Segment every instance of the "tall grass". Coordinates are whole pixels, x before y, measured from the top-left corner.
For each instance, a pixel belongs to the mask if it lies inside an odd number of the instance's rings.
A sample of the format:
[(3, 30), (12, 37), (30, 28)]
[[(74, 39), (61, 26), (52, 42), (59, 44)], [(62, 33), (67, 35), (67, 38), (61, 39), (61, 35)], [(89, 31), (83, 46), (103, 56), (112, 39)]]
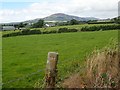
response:
[(120, 65), (119, 67), (120, 60), (118, 56), (119, 55), (118, 50), (118, 45), (116, 44), (112, 45), (114, 46), (109, 46), (104, 49), (100, 51), (95, 50), (89, 58), (88, 56), (87, 63), (87, 73), (86, 71), (87, 76), (86, 76), (88, 81), (87, 82), (87, 86), (89, 87), (106, 88), (115, 88), (119, 87), (120, 74), (119, 70), (120, 72)]
[(112, 41), (112, 43), (108, 43), (110, 44), (101, 50), (95, 50), (86, 58), (86, 62), (84, 68), (83, 68), (83, 72), (81, 72), (82, 70), (79, 70), (79, 73), (76, 73), (74, 74), (63, 82), (62, 86), (64, 87), (71, 88), (120, 88), (120, 60), (118, 56), (119, 55), (118, 48), (118, 43), (115, 42), (117, 41)]

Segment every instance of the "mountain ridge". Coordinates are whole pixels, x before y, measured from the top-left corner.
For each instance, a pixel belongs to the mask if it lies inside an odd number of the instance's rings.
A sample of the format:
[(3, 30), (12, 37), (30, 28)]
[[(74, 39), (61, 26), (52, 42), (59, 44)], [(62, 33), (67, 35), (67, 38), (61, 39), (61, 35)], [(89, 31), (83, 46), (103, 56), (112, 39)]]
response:
[(98, 20), (98, 18), (90, 17), (80, 17), (72, 15), (70, 15), (62, 13), (57, 13), (53, 14), (47, 17), (43, 18), (45, 21), (54, 21), (52, 20), (57, 21), (69, 21), (73, 19), (75, 19), (81, 21), (95, 20)]
[(28, 20), (24, 22), (35, 23), (39, 20), (42, 19), (46, 22), (51, 22), (49, 21), (53, 22), (51, 21), (60, 22), (65, 21), (69, 21), (73, 19), (80, 20), (78, 21), (83, 21), (96, 20), (100, 20), (98, 18), (92, 17), (82, 17), (71, 15), (66, 14), (62, 13), (57, 13), (53, 14), (49, 16), (43, 18), (39, 18), (31, 20)]
[[(63, 13), (57, 13), (53, 14), (43, 18), (38, 18), (24, 21), (21, 22), (26, 23), (34, 23), (38, 22), (38, 20), (42, 19), (46, 22), (60, 22), (69, 21), (73, 19), (75, 19), (79, 21), (84, 21), (95, 20), (99, 20), (99, 18), (91, 17), (82, 17), (71, 15), (70, 15)], [(13, 24), (22, 23), (20, 22), (12, 22), (8, 23), (2, 23), (5, 24)]]

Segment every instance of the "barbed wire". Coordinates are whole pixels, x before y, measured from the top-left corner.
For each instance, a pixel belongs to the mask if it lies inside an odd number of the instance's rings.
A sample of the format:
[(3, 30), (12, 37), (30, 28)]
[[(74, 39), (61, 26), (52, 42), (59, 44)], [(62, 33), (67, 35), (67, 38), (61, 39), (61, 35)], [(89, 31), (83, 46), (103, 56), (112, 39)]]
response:
[(70, 60), (73, 61), (77, 59), (79, 59), (80, 60), (78, 56), (74, 56), (69, 58), (68, 58), (61, 61), (58, 60), (58, 64), (63, 64), (69, 62)]
[[(36, 72), (31, 73), (25, 76), (15, 79), (9, 80), (9, 81), (4, 83), (0, 83), (0, 86), (4, 85), (18, 81), (23, 80), (28, 77), (30, 77), (34, 75), (39, 73), (40, 72), (45, 71), (45, 69), (40, 69), (42, 70), (39, 70)], [(77, 57), (73, 56), (75, 57), (72, 57), (72, 59), (70, 58), (65, 59), (61, 61), (58, 61), (58, 65), (59, 63), (60, 65), (65, 63), (71, 60), (74, 61), (72, 60), (79, 57), (75, 56)]]
[(4, 85), (18, 81), (23, 80), (28, 77), (30, 77), (34, 75), (39, 73), (40, 72), (45, 71), (43, 68), (42, 70), (38, 70), (37, 72), (34, 72), (25, 76), (21, 77), (16, 79), (10, 80), (9, 81), (4, 83), (0, 83), (0, 86)]

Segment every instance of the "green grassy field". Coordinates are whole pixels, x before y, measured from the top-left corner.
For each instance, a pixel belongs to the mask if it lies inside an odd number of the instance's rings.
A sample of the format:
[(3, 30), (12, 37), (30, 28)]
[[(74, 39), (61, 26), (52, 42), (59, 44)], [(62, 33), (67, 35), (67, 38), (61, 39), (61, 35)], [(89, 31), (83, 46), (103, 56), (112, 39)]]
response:
[[(2, 32), (0, 32), (0, 83), (2, 83)], [(0, 86), (0, 90), (2, 88), (1, 84)]]
[[(117, 39), (118, 35), (117, 37), (118, 31), (116, 30), (112, 31), (107, 31), (87, 32), (82, 32), (70, 33), (52, 34), (38, 35), (20, 36), (5, 38), (4, 37), (2, 41), (3, 47), (2, 51), (3, 50), (2, 54), (3, 59), (2, 63), (3, 67), (3, 83), (7, 83), (2, 87), (18, 87), (16, 88), (23, 87), (21, 88), (28, 87), (34, 87), (36, 82), (39, 82), (42, 86), (45, 71), (44, 71), (46, 63), (47, 57), (47, 53), (51, 51), (59, 53), (58, 70), (59, 81), (70, 75), (70, 73), (72, 73), (79, 68), (79, 62), (81, 66), (82, 66), (85, 61), (85, 57), (92, 52), (95, 48), (100, 49), (107, 45), (110, 41), (113, 37), (113, 39)], [(34, 75), (31, 75), (27, 77), (26, 76), (34, 72), (37, 72), (38, 70), (42, 70), (42, 71)], [(21, 78), (19, 77), (23, 77), (24, 78), (20, 80), (16, 80), (17, 78)], [(7, 81), (11, 81), (10, 83)]]
[[(112, 24), (81, 24), (79, 25), (75, 25), (61, 26), (49, 27), (45, 29), (43, 28), (34, 28), (30, 30), (32, 30), (37, 29), (42, 31), (47, 30), (45, 31), (58, 30), (60, 28), (67, 28), (72, 29), (76, 29), (80, 30), (82, 27), (89, 26), (94, 26), (107, 25), (114, 25)], [(8, 31), (3, 31), (2, 34), (7, 34), (15, 32), (20, 32), (20, 30), (17, 30), (13, 31), (15, 30), (12, 30)]]

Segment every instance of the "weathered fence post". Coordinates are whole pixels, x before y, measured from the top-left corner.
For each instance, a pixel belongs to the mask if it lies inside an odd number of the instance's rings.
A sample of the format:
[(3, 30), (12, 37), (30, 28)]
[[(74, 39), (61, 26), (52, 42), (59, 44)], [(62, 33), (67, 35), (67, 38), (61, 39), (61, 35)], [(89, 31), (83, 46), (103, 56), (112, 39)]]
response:
[(44, 87), (49, 88), (54, 88), (55, 86), (55, 78), (57, 74), (57, 65), (58, 57), (58, 53), (54, 52), (48, 52), (48, 56), (46, 68), (45, 79), (45, 81), (46, 85), (45, 83), (46, 86)]

